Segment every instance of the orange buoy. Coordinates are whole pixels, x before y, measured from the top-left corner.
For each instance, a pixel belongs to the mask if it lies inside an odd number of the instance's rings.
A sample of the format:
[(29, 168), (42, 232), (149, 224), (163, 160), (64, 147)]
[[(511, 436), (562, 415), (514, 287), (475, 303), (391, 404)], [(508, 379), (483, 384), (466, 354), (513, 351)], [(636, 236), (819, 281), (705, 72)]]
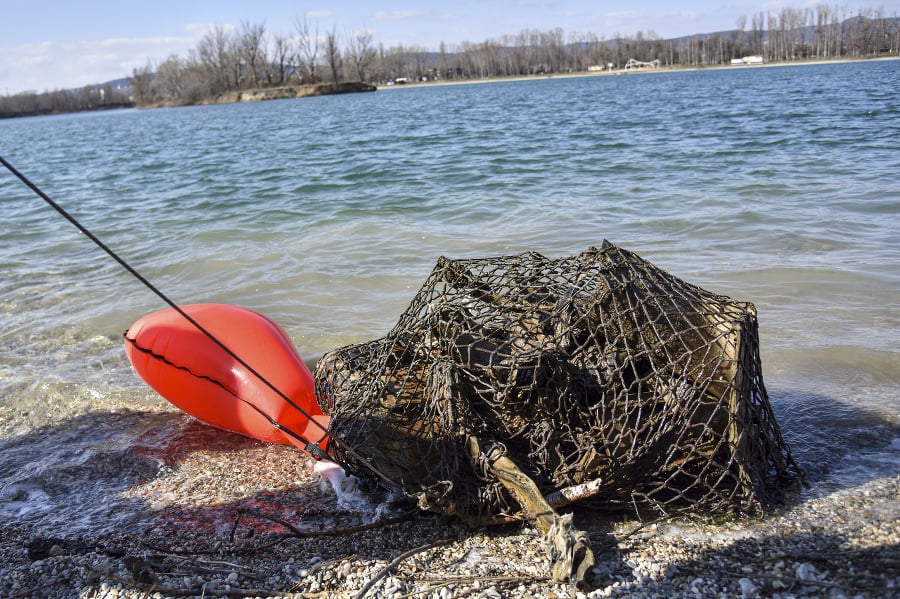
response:
[(125, 334), (125, 352), (134, 369), (148, 384), (170, 402), (189, 414), (211, 425), (270, 443), (295, 445), (319, 458), (327, 447), (328, 416), (323, 415), (316, 400), (313, 376), (298, 354), (286, 333), (272, 320), (249, 309), (227, 304), (193, 304), (180, 308), (239, 358), (239, 361), (172, 307), (141, 317)]

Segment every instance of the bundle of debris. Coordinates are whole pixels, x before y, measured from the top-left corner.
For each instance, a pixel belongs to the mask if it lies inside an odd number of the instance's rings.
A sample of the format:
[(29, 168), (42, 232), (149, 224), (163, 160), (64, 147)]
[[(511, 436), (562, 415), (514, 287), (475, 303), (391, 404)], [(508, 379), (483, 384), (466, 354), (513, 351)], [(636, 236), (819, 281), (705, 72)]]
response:
[(775, 500), (782, 489), (802, 476), (778, 428), (762, 381), (755, 307), (687, 284), (630, 252), (607, 242), (571, 257), (551, 260), (537, 253), (482, 259), (440, 260), (395, 327), (383, 338), (331, 351), (319, 361), (315, 374), (318, 402), (330, 417), (331, 457), (354, 475), (398, 488), (424, 509), (456, 516), (476, 526), (518, 518), (531, 520), (547, 537), (556, 580), (580, 581), (593, 561), (588, 539), (553, 509), (578, 500), (623, 508), (650, 507), (665, 513), (686, 508), (705, 513), (759, 512)]

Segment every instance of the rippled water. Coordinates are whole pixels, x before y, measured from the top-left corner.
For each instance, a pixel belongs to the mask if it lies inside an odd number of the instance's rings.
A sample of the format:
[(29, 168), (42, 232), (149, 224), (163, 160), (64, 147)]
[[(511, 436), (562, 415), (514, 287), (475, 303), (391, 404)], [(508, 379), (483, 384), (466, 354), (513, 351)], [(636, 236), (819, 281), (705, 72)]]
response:
[[(177, 303), (226, 302), (251, 307), (279, 321), (310, 360), (335, 347), (380, 336), (389, 329), (439, 257), (484, 256), (534, 250), (552, 256), (573, 254), (606, 238), (703, 287), (755, 302), (759, 311), (764, 373), (776, 412), (799, 460), (819, 486), (841, 485), (900, 472), (900, 158), (900, 60), (863, 63), (563, 78), (469, 85), (399, 88), (374, 93), (235, 105), (69, 115), (0, 121), (0, 153)], [(0, 172), (0, 313), (0, 516), (29, 518), (54, 501), (52, 479), (125, 447), (146, 427), (139, 414), (108, 419), (106, 427), (85, 426), (85, 414), (150, 405), (155, 397), (130, 370), (121, 348), (121, 333), (138, 317), (165, 305), (11, 175)]]

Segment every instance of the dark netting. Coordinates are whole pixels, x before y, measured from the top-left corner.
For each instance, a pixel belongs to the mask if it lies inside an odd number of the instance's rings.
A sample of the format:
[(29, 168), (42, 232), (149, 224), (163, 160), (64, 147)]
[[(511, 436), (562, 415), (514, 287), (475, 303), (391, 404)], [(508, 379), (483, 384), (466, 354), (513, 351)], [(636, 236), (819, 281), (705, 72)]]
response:
[(665, 512), (686, 508), (707, 513), (756, 512), (770, 503), (785, 484), (801, 476), (773, 416), (761, 375), (755, 307), (686, 283), (629, 252), (604, 241), (602, 249), (591, 248), (573, 257), (550, 259), (536, 253), (484, 259), (439, 260), (432, 273), (387, 337), (329, 352), (318, 364), (315, 377), (319, 402), (331, 419), (332, 457), (352, 473), (396, 485), (423, 508), (460, 517), (476, 525), (511, 517), (538, 517), (543, 500), (556, 507), (584, 497), (611, 506), (652, 506)]

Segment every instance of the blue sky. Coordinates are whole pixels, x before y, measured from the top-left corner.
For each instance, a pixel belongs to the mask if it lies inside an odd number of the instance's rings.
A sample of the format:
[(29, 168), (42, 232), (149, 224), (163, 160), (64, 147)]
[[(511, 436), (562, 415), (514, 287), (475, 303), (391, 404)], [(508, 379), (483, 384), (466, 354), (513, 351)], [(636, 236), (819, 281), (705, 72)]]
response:
[(900, 15), (900, 0), (864, 2), (791, 0), (694, 0), (679, 3), (663, 0), (546, 0), (443, 0), (296, 1), (292, 0), (153, 0), (144, 3), (124, 0), (0, 0), (0, 94), (72, 88), (131, 75), (134, 67), (158, 63), (174, 53), (185, 57), (211, 25), (239, 27), (242, 22), (263, 23), (269, 32), (289, 35), (295, 31), (294, 22), (304, 16), (322, 32), (335, 28), (341, 36), (363, 29), (372, 32), (375, 43), (414, 45), (436, 50), (442, 40), (450, 46), (465, 41), (478, 42), (527, 29), (547, 30), (560, 27), (566, 32), (592, 32), (607, 38), (651, 30), (665, 38), (735, 28), (738, 17), (764, 12), (779, 12), (783, 7), (800, 8), (821, 4), (848, 6), (852, 12), (860, 8), (883, 8), (887, 16)]

